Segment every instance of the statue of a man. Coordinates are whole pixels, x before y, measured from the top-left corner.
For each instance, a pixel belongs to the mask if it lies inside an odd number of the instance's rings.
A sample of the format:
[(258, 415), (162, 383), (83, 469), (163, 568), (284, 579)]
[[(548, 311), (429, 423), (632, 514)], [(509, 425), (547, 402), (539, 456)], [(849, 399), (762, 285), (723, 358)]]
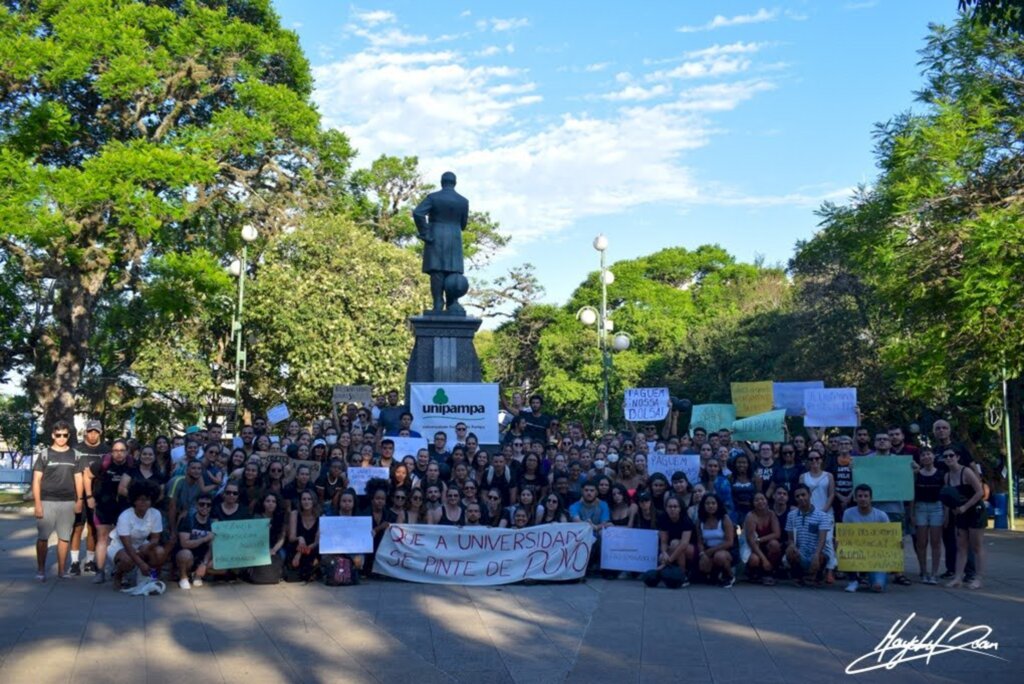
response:
[(453, 172), (445, 172), (441, 178), (441, 190), (430, 194), (413, 210), (413, 218), (417, 228), (418, 236), (424, 243), (422, 272), (429, 274), (434, 313), (444, 312), (465, 316), (465, 312), (457, 300), (468, 291), (468, 282), (464, 275), (462, 232), (468, 223), (469, 201), (455, 191), (456, 177)]

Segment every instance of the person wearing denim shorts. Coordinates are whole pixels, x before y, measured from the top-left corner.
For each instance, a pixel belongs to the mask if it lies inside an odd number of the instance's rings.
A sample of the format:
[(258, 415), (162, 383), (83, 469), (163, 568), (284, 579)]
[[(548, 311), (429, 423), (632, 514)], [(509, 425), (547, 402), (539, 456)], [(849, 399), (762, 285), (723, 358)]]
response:
[[(919, 564), (921, 581), (925, 584), (936, 585), (939, 572), (942, 544), (942, 532), (946, 511), (940, 499), (940, 493), (943, 486), (944, 474), (936, 468), (934, 452), (930, 447), (922, 447), (919, 454), (920, 468), (915, 474), (914, 497), (912, 512), (915, 525), (915, 548)], [(927, 556), (929, 543), (931, 547), (931, 562), (929, 567)]]

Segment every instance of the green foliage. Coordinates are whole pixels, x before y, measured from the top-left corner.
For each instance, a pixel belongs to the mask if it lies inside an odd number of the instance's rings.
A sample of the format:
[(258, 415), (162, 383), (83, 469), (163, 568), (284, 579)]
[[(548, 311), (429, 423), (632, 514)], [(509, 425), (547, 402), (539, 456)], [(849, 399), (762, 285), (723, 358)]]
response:
[(417, 257), (409, 251), (381, 241), (343, 217), (310, 218), (302, 226), (271, 241), (247, 296), (245, 330), (252, 338), (249, 348), (250, 362), (243, 386), (253, 399), (252, 406), (267, 406), (285, 400), (294, 415), (310, 417), (324, 413), (329, 404), (333, 384), (368, 384), (380, 390), (402, 387), (413, 339), (406, 323), (408, 316), (421, 312), (429, 298), (426, 280), (420, 276)]
[[(26, 385), (51, 422), (74, 414), (76, 395), (87, 390), (90, 409), (103, 404), (108, 388), (125, 383), (136, 351), (154, 354), (166, 340), (167, 330), (138, 329), (165, 315), (180, 324), (225, 313), (209, 299), (225, 288), (217, 267), (237, 251), (237, 231), (244, 221), (257, 224), (265, 236), (278, 231), (299, 211), (339, 190), (353, 152), (342, 135), (320, 133), (318, 114), (309, 102), (313, 79), (294, 33), (283, 29), (268, 0), (190, 0), (174, 3), (96, 0), (69, 0), (65, 2), (7, 3), (0, 8), (0, 183), (1, 306), (5, 307), (0, 373), (17, 368), (27, 373)], [(197, 340), (180, 348), (199, 354), (210, 342)], [(175, 295), (186, 286), (182, 302)]]

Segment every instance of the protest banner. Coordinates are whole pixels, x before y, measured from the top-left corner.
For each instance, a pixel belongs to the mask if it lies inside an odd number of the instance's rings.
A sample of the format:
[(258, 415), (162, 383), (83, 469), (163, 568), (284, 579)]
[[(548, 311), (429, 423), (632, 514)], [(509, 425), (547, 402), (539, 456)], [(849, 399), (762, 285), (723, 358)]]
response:
[(773, 408), (785, 408), (787, 416), (799, 416), (803, 414), (805, 408), (804, 399), (804, 391), (810, 389), (823, 389), (825, 386), (823, 381), (778, 382), (773, 383)]
[(805, 408), (804, 425), (808, 427), (856, 427), (859, 422), (857, 415), (857, 388), (825, 388), (827, 389), (804, 390), (804, 402)]
[(669, 413), (669, 393), (668, 388), (630, 388), (625, 391), (624, 411), (625, 419), (632, 422), (641, 422), (661, 420)]
[(524, 529), (393, 524), (389, 528), (377, 550), (374, 571), (387, 576), (412, 582), (482, 586), (512, 583), (527, 580), (565, 581), (584, 577), (595, 537), (588, 523), (542, 524)]
[(755, 415), (772, 410), (774, 398), (772, 381), (760, 381), (756, 382), (731, 382), (731, 391), (732, 403), (735, 407), (736, 417), (743, 417)]
[(700, 454), (676, 454), (672, 455), (653, 452), (647, 454), (647, 466), (648, 474), (661, 473), (670, 479), (673, 473), (680, 471), (684, 472), (692, 485), (699, 481), (700, 463)]
[(332, 401), (334, 404), (361, 403), (366, 407), (372, 403), (372, 388), (367, 385), (334, 385), (332, 392)]
[(499, 387), (495, 383), (412, 383), (410, 387), (410, 411), (413, 416), (413, 429), (423, 435), (432, 435), (440, 430), (447, 434), (449, 448), (456, 443), (455, 425), (460, 422), (466, 423), (469, 433), (475, 433), (481, 444), (497, 444), (501, 441), (499, 433)]
[(699, 427), (703, 428), (709, 433), (724, 429), (732, 429), (732, 425), (736, 418), (736, 410), (733, 404), (701, 404), (692, 406), (690, 426), (691, 435), (694, 428)]
[(371, 516), (330, 516), (320, 518), (320, 551), (322, 554), (373, 553), (372, 520)]
[(861, 456), (852, 459), (854, 485), (867, 484), (872, 487), (872, 500), (877, 501), (908, 501), (914, 499), (914, 479), (911, 456)]
[(777, 442), (782, 442), (785, 438), (784, 424), (786, 409), (777, 409), (760, 414), (736, 420), (732, 426), (732, 439), (738, 441)]
[(223, 521), (212, 522), (213, 542), (213, 567), (220, 570), (270, 565), (269, 540), (269, 528), (270, 520), (265, 518), (256, 518), (247, 520)]
[(904, 554), (902, 546), (903, 529), (900, 523), (837, 523), (835, 527), (836, 549), (838, 560), (838, 570), (845, 572), (904, 572)]
[(288, 419), (290, 415), (289, 409), (285, 403), (281, 403), (268, 409), (267, 414), (267, 420), (268, 424), (276, 424)]
[(602, 532), (601, 549), (601, 568), (605, 570), (614, 570), (636, 572), (643, 572), (657, 568), (659, 539), (657, 530), (632, 529), (623, 527), (609, 527)]
[(393, 456), (396, 461), (401, 461), (405, 456), (412, 455), (414, 458), (419, 450), (428, 447), (428, 443), (426, 437), (413, 438), (415, 437), (393, 437), (389, 436), (384, 438), (394, 441), (395, 447)]
[(366, 492), (366, 484), (371, 479), (378, 478), (387, 480), (391, 476), (388, 467), (350, 467), (347, 471), (349, 483), (349, 487), (353, 489), (358, 495), (364, 495)]

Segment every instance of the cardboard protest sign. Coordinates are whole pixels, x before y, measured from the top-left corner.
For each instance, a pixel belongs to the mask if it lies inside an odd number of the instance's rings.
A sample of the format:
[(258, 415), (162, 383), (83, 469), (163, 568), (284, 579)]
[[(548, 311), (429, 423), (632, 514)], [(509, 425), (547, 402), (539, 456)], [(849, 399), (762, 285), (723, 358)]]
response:
[(334, 404), (349, 403), (361, 403), (366, 406), (372, 403), (372, 388), (367, 385), (334, 385), (332, 393), (332, 401)]
[(268, 424), (275, 424), (289, 419), (290, 415), (289, 409), (285, 403), (281, 403), (269, 409), (267, 413), (267, 420)]
[(310, 470), (310, 481), (315, 482), (319, 476), (322, 464), (318, 461), (293, 459), (286, 467), (284, 482), (288, 483), (293, 480), (300, 466), (307, 466)]
[(375, 572), (394, 578), (415, 582), (480, 586), (505, 584), (528, 580), (564, 581), (584, 577), (594, 539), (593, 531), (588, 523), (543, 524), (525, 529), (392, 524), (376, 552)]
[(369, 480), (377, 478), (387, 480), (391, 476), (388, 467), (350, 467), (347, 471), (349, 485), (358, 495), (362, 495), (366, 494), (366, 485)]
[(460, 422), (466, 423), (469, 432), (477, 434), (480, 444), (500, 444), (499, 425), (499, 386), (493, 383), (412, 383), (410, 387), (410, 411), (413, 416), (413, 429), (423, 435), (431, 435), (439, 431), (447, 433), (449, 446), (456, 443), (455, 425)]
[(731, 389), (732, 403), (735, 407), (736, 417), (743, 417), (755, 415), (772, 410), (774, 401), (773, 390), (773, 383), (769, 381), (760, 381), (756, 382), (731, 382)]
[(787, 382), (773, 382), (774, 408), (785, 408), (788, 416), (799, 416), (803, 414), (805, 408), (804, 399), (804, 391), (810, 389), (823, 389), (825, 386), (823, 381), (815, 381)]
[(826, 388), (826, 389), (804, 390), (804, 401), (805, 409), (804, 424), (808, 427), (856, 427), (859, 421), (857, 415), (857, 388)]
[(734, 421), (732, 428), (732, 439), (737, 441), (782, 442), (785, 438), (784, 424), (786, 409), (778, 409)]
[(736, 418), (736, 410), (733, 404), (701, 404), (692, 406), (690, 426), (691, 433), (694, 428), (699, 427), (703, 428), (709, 433), (724, 429), (732, 429), (732, 425)]
[(836, 549), (839, 570), (845, 572), (904, 572), (904, 554), (902, 546), (903, 529), (900, 523), (837, 523), (835, 527)]
[(630, 388), (625, 390), (624, 412), (626, 421), (637, 422), (643, 422), (661, 420), (665, 418), (669, 410), (669, 392), (667, 388)]
[(647, 466), (648, 474), (661, 473), (667, 478), (671, 479), (672, 474), (678, 471), (684, 472), (692, 485), (699, 481), (700, 463), (700, 454), (681, 454), (671, 455), (654, 452), (647, 455)]
[(411, 456), (415, 457), (419, 450), (424, 448), (428, 448), (428, 443), (426, 437), (393, 437), (389, 436), (384, 438), (394, 441), (395, 447), (393, 456), (396, 461), (400, 461), (406, 456)]
[(320, 552), (325, 554), (373, 553), (372, 519), (370, 516), (331, 516), (320, 518)]
[(877, 502), (882, 501), (908, 501), (914, 499), (914, 479), (911, 456), (861, 456), (852, 459), (854, 485), (867, 484), (873, 488), (872, 499)]
[(212, 522), (213, 542), (213, 565), (218, 570), (270, 565), (269, 540), (269, 528), (270, 520), (265, 518), (230, 521), (216, 521)]
[(635, 572), (643, 572), (657, 568), (659, 539), (657, 530), (632, 529), (623, 527), (609, 527), (602, 532), (601, 549), (601, 568), (607, 570), (615, 570)]

